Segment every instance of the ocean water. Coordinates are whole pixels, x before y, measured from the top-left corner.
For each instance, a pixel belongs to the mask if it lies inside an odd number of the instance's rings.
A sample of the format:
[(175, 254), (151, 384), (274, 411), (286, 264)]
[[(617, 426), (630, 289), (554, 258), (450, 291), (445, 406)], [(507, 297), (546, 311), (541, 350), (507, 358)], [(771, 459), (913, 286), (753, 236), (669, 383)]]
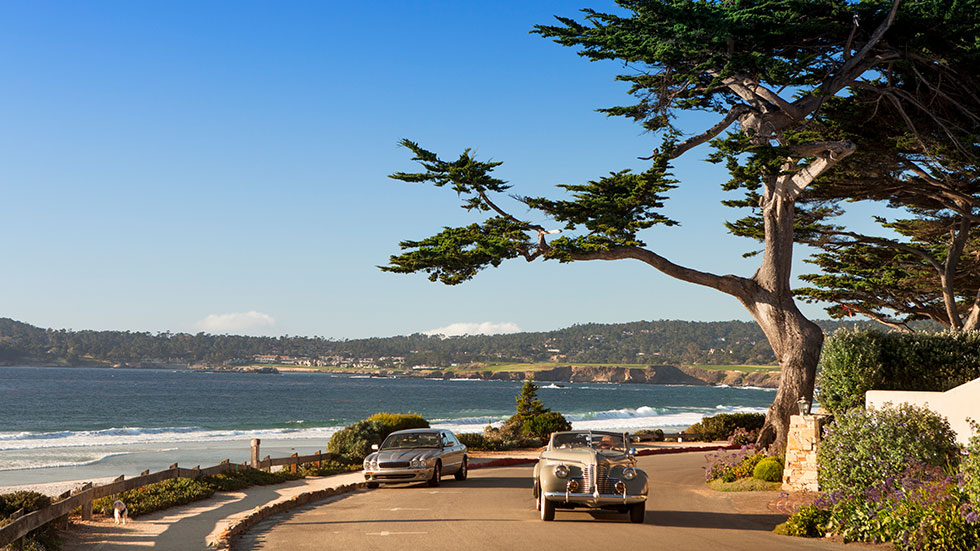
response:
[[(145, 469), (160, 470), (175, 462), (185, 467), (214, 465), (225, 458), (237, 463), (248, 459), (251, 438), (261, 438), (261, 454), (276, 457), (325, 449), (329, 436), (344, 426), (379, 411), (420, 413), (434, 425), (460, 432), (479, 432), (488, 424), (501, 422), (513, 413), (521, 382), (501, 381), (381, 378), (307, 373), (286, 373), (275, 375), (156, 370), (0, 367), (0, 486), (135, 474)], [(545, 406), (564, 414), (576, 428), (619, 429), (661, 428), (669, 432), (685, 428), (706, 416), (722, 412), (765, 411), (775, 394), (769, 389), (672, 385), (632, 385), (581, 383), (540, 383), (538, 394)]]

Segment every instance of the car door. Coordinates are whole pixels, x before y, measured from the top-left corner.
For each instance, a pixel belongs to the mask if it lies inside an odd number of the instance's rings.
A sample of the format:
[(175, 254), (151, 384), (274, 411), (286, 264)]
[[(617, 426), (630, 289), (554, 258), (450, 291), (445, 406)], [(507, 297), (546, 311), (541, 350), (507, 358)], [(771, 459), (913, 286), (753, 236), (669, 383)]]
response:
[(443, 449), (442, 459), (443, 463), (443, 472), (448, 474), (455, 473), (460, 467), (463, 457), (463, 449), (461, 445), (451, 432), (441, 432), (440, 437), (442, 441)]

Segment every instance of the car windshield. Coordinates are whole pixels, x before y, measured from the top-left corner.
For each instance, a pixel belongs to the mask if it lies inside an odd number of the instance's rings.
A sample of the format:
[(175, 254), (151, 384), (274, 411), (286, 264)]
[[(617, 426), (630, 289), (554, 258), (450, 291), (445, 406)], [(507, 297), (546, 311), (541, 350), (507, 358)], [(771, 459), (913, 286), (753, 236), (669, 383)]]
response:
[(566, 449), (583, 449), (590, 448), (598, 450), (606, 450), (625, 451), (626, 447), (624, 441), (623, 435), (617, 434), (582, 432), (580, 433), (559, 433), (554, 436), (553, 444), (555, 448)]
[(400, 449), (423, 448), (436, 448), (440, 447), (440, 442), (437, 434), (433, 433), (406, 433), (404, 434), (392, 434), (383, 443), (380, 449)]

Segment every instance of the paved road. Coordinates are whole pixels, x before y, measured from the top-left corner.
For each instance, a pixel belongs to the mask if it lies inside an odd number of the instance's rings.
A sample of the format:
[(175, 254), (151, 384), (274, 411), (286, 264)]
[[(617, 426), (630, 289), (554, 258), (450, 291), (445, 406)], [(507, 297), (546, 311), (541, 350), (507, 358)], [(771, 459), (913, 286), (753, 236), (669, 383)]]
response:
[(234, 545), (235, 551), (278, 550), (454, 550), (467, 549), (536, 550), (613, 549), (726, 550), (845, 549), (849, 547), (824, 541), (776, 536), (769, 531), (785, 517), (770, 513), (765, 505), (778, 494), (767, 492), (728, 494), (710, 491), (703, 483), (703, 453), (640, 457), (640, 466), (652, 474), (651, 493), (645, 524), (630, 524), (623, 514), (557, 510), (555, 522), (539, 521), (531, 491), (531, 466), (473, 470), (468, 481), (458, 482), (448, 476), (437, 489), (421, 485), (362, 491), (272, 517), (244, 534)]

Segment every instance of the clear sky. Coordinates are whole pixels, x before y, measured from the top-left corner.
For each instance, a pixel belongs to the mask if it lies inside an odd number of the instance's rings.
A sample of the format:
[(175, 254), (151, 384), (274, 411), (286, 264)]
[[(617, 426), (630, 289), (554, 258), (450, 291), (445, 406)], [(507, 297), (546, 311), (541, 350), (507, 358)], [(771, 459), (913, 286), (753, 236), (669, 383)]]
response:
[[(575, 16), (579, 7), (609, 9), (609, 1), (227, 2), (54, 2), (0, 2), (0, 191), (0, 251), (0, 316), (54, 328), (296, 335), (354, 338), (423, 332), (460, 324), (483, 324), (483, 330), (550, 330), (578, 323), (670, 319), (703, 320), (751, 319), (732, 297), (674, 280), (636, 261), (559, 264), (517, 260), (453, 288), (429, 282), (424, 276), (388, 274), (378, 270), (401, 240), (427, 237), (445, 226), (472, 223), (453, 192), (389, 180), (387, 174), (417, 168), (396, 141), (407, 137), (449, 159), (470, 146), (484, 159), (504, 161), (497, 173), (523, 195), (552, 194), (554, 184), (583, 182), (623, 168), (639, 169), (656, 140), (627, 120), (607, 118), (594, 109), (629, 102), (625, 85), (612, 81), (622, 65), (590, 62), (528, 30), (559, 15)], [(722, 223), (737, 214), (720, 205), (723, 175), (696, 150), (676, 165), (683, 186), (671, 194), (667, 212), (683, 225), (642, 234), (650, 247), (676, 262), (711, 271), (751, 276), (757, 262), (740, 258), (754, 243), (726, 235)], [(527, 210), (508, 199), (503, 202), (521, 216)], [(825, 317), (819, 307), (803, 307), (811, 317)]]

